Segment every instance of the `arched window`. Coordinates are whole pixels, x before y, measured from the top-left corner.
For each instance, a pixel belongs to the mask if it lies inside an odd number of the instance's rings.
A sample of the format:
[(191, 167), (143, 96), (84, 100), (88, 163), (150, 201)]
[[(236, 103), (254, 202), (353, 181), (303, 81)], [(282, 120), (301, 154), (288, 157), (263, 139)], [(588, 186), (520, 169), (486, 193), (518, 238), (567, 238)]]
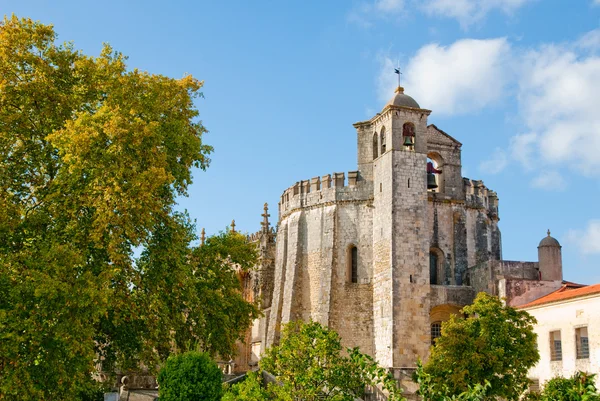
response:
[(347, 267), (348, 273), (348, 278), (349, 282), (354, 283), (358, 283), (358, 251), (356, 245), (349, 246), (347, 255), (348, 259), (348, 263)]
[(408, 122), (403, 125), (403, 145), (406, 146), (410, 147), (414, 146), (415, 142), (415, 128), (414, 124)]
[(373, 160), (375, 160), (378, 156), (378, 138), (377, 133), (374, 133), (373, 136)]
[(442, 322), (438, 321), (431, 324), (431, 341), (432, 345), (435, 345), (435, 340), (441, 336), (441, 323)]
[(427, 187), (429, 191), (434, 192), (440, 193), (444, 192), (444, 177), (442, 169), (444, 164), (443, 158), (436, 152), (430, 152), (427, 156), (427, 173), (428, 185)]
[(438, 284), (438, 257), (436, 253), (434, 252), (430, 252), (430, 284), (434, 285)]
[(386, 151), (386, 138), (385, 127), (383, 127), (380, 134), (380, 141), (381, 151), (380, 153), (381, 155), (385, 153)]

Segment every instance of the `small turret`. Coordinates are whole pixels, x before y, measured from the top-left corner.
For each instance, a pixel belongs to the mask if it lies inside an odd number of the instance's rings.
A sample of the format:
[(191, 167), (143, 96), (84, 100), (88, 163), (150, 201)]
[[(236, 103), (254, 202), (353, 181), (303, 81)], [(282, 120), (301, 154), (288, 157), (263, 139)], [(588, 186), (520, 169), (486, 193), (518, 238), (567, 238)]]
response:
[(270, 230), (270, 226), (269, 219), (270, 215), (268, 212), (268, 205), (269, 204), (265, 203), (263, 208), (264, 212), (261, 216), (263, 217), (263, 221), (261, 223), (261, 232), (265, 234), (268, 234)]
[(562, 259), (561, 246), (557, 240), (550, 236), (550, 230), (548, 230), (547, 237), (542, 239), (538, 247), (539, 271), (540, 269), (541, 280), (545, 280), (562, 281), (563, 277), (562, 270)]

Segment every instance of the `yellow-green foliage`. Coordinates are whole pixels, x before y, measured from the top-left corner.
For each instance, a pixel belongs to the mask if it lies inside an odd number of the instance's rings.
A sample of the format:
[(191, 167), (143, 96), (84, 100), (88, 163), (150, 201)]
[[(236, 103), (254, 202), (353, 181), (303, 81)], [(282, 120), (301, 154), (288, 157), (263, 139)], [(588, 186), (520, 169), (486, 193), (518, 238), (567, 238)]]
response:
[(584, 372), (576, 372), (572, 377), (568, 378), (560, 377), (556, 377), (545, 383), (543, 390), (540, 394), (529, 394), (529, 400), (546, 401), (600, 401), (600, 395), (594, 383), (595, 374), (588, 374)]
[(263, 388), (261, 378), (259, 372), (248, 372), (246, 378), (241, 382), (226, 388), (221, 401), (266, 401), (275, 400), (275, 398), (270, 392)]
[(343, 354), (339, 336), (335, 331), (322, 326), (316, 322), (307, 322), (297, 321), (288, 323), (283, 329), (280, 344), (267, 350), (260, 362), (260, 367), (274, 375), (281, 385), (271, 385), (267, 388), (275, 398), (283, 400), (315, 400), (352, 401), (357, 397), (362, 398), (366, 385), (380, 385), (390, 392), (389, 401), (404, 401), (401, 392), (389, 371), (382, 368), (370, 357), (361, 353), (358, 348), (346, 349), (347, 356)]
[(427, 392), (441, 394), (453, 397), (472, 390), (480, 386), (486, 386), (486, 399), (493, 399), (501, 397), (508, 400), (516, 400), (526, 389), (528, 385), (527, 371), (540, 359), (533, 330), (535, 319), (526, 312), (502, 305), (500, 299), (480, 292), (472, 305), (466, 307), (461, 311), (469, 317), (454, 316), (442, 325), (442, 336), (437, 339), (429, 358), (422, 371), (429, 376)]
[[(89, 387), (96, 356), (105, 357), (105, 364), (127, 369), (141, 362), (152, 369), (174, 349), (182, 350), (199, 345), (204, 350), (225, 355), (233, 351), (233, 344), (258, 311), (236, 294), (239, 286), (232, 264), (240, 261), (240, 268), (248, 269), (257, 255), (237, 233), (224, 234), (213, 239), (201, 250), (189, 246), (195, 238), (194, 228), (187, 215), (174, 212), (175, 198), (184, 194), (191, 181), (191, 167), (207, 168), (212, 148), (203, 143), (204, 128), (192, 101), (201, 96), (202, 82), (190, 76), (174, 79), (127, 68), (124, 56), (105, 45), (99, 57), (84, 56), (69, 43), (59, 45), (52, 26), (13, 16), (0, 22), (0, 400), (54, 400), (77, 399), (82, 390)], [(137, 261), (133, 251), (142, 252)]]

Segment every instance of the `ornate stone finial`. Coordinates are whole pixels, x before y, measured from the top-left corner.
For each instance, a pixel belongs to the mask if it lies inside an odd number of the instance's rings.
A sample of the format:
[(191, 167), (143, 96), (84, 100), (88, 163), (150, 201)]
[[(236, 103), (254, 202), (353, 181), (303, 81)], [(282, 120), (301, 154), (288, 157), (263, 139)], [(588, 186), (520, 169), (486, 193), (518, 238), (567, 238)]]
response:
[(550, 229), (548, 229), (547, 232), (548, 237), (550, 237), (551, 231), (550, 233)]
[(395, 93), (402, 93), (400, 94), (404, 93), (404, 88), (400, 86), (398, 86), (395, 91)]
[(268, 214), (268, 205), (266, 202), (264, 205), (264, 212), (261, 216), (263, 217), (263, 221), (261, 222), (262, 230), (265, 232), (267, 232), (270, 224), (268, 219), (270, 216), (270, 214)]
[(232, 232), (236, 232), (235, 229), (235, 220), (233, 219), (231, 223), (231, 230)]
[(205, 241), (205, 228), (202, 228), (201, 233), (201, 245), (204, 245)]

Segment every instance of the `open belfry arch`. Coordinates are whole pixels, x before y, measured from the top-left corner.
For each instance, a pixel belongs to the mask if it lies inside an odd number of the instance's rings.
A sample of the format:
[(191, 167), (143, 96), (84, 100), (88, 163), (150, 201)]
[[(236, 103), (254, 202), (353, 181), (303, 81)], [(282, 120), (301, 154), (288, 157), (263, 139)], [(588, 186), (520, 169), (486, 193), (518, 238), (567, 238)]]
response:
[[(341, 336), (343, 345), (360, 349), (376, 358), (381, 365), (391, 369), (400, 381), (408, 383), (417, 359), (427, 357), (437, 325), (471, 302), (478, 291), (502, 292), (498, 283), (513, 276), (535, 280), (540, 278), (538, 262), (502, 262), (497, 195), (481, 182), (462, 177), (461, 143), (428, 121), (431, 111), (424, 109), (399, 86), (383, 109), (369, 120), (355, 123), (357, 146), (357, 170), (323, 175), (299, 181), (284, 191), (280, 198), (276, 232), (264, 217), (262, 230), (248, 237), (261, 249), (261, 259), (255, 273), (248, 278), (255, 282), (256, 296), (262, 299), (264, 317), (255, 322), (250, 342), (245, 349), (249, 360), (256, 361), (265, 349), (278, 342), (282, 325), (293, 320), (313, 320), (336, 330)], [(543, 248), (542, 253), (556, 265), (556, 256)], [(552, 277), (558, 277), (554, 270), (546, 269)]]

